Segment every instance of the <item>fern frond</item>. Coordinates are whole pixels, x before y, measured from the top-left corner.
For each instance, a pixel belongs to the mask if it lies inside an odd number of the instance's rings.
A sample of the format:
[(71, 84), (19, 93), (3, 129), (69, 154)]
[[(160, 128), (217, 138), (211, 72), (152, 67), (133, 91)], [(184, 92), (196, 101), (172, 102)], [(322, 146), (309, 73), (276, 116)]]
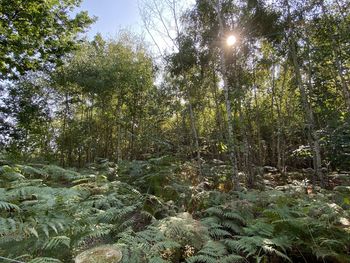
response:
[(209, 215), (215, 215), (220, 217), (224, 215), (224, 212), (222, 208), (220, 207), (211, 207), (205, 210), (205, 212)]
[(242, 234), (243, 232), (243, 230), (241, 226), (234, 222), (230, 220), (223, 220), (221, 224), (224, 227), (228, 229), (237, 234)]
[[(244, 253), (248, 256), (256, 254), (258, 250), (258, 246), (261, 242), (261, 238), (257, 237), (252, 237), (243, 236), (239, 237), (236, 238), (240, 238), (238, 240), (226, 239), (224, 241), (225, 245), (232, 251), (238, 253), (242, 252)], [(259, 241), (256, 239), (260, 239)]]
[(222, 262), (223, 263), (240, 263), (245, 261), (247, 260), (243, 257), (239, 255), (233, 254), (226, 256), (221, 259), (220, 258), (220, 263)]
[(231, 236), (231, 233), (223, 229), (219, 228), (209, 228), (209, 232), (210, 236), (217, 240), (230, 236)]
[(36, 258), (28, 262), (29, 263), (61, 263), (63, 262), (59, 260), (54, 258), (44, 257), (39, 257), (37, 258)]
[(0, 236), (4, 236), (14, 232), (18, 229), (18, 225), (21, 223), (15, 221), (14, 219), (8, 218), (4, 218), (0, 217)]
[(259, 220), (260, 221), (255, 222), (255, 223), (244, 228), (244, 231), (247, 235), (252, 236), (256, 235), (270, 237), (273, 235), (274, 226), (270, 224), (263, 222)]
[(157, 251), (162, 251), (168, 249), (179, 248), (182, 246), (178, 242), (170, 240), (166, 240), (164, 241), (158, 242), (151, 248)]
[(12, 210), (19, 211), (21, 210), (20, 207), (17, 206), (17, 205), (4, 201), (0, 201), (0, 210), (4, 210), (8, 211)]
[(243, 224), (247, 223), (246, 222), (246, 221), (239, 213), (230, 211), (228, 212), (226, 212), (222, 215), (226, 218), (229, 219), (233, 219), (237, 220)]
[(272, 242), (267, 241), (263, 241), (266, 243), (262, 246), (262, 248), (266, 254), (276, 254), (277, 256), (282, 258), (290, 262), (292, 262), (292, 260), (285, 254), (276, 249), (271, 245), (273, 245)]
[(47, 172), (46, 174), (43, 170), (27, 165), (18, 165), (18, 167), (24, 175), (28, 176), (29, 177), (37, 177), (46, 178), (47, 176)]
[(66, 246), (68, 249), (70, 246), (70, 238), (66, 236), (56, 236), (52, 238), (51, 238), (43, 244), (43, 249), (48, 250), (52, 250), (56, 249), (60, 246)]
[(168, 263), (170, 262), (163, 259), (160, 257), (151, 257), (148, 262), (151, 263)]
[(220, 259), (227, 255), (227, 251), (224, 245), (220, 242), (213, 241), (209, 241), (204, 246), (197, 254), (187, 259), (186, 262), (190, 263), (194, 263), (198, 262), (198, 263), (202, 262), (207, 263), (218, 263)]
[(127, 215), (133, 212), (136, 208), (133, 206), (126, 206), (128, 207), (118, 208), (112, 208), (105, 211), (101, 213), (98, 217), (98, 219), (102, 222), (106, 223), (110, 223), (115, 222), (122, 219)]
[(205, 255), (197, 255), (192, 257), (191, 257), (186, 260), (187, 263), (218, 263), (217, 259), (215, 258), (210, 257)]

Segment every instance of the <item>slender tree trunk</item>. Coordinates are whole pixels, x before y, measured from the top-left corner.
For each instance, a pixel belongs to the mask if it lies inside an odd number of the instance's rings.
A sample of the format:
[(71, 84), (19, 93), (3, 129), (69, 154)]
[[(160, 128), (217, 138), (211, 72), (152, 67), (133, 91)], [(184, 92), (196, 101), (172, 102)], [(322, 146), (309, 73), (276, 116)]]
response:
[[(226, 63), (225, 52), (223, 48), (221, 48), (220, 56), (221, 62), (221, 69), (223, 77), (224, 89), (225, 100), (226, 110), (226, 114), (228, 130), (228, 145), (230, 160), (232, 168), (232, 179), (235, 191), (239, 189), (238, 171), (234, 140), (233, 131), (232, 115), (231, 102), (229, 96), (229, 89), (227, 75), (227, 70)], [(220, 29), (219, 35), (222, 40), (225, 35), (225, 30), (223, 22), (221, 16), (220, 0), (217, 0), (216, 5), (216, 9), (219, 21), (219, 31)]]
[(244, 173), (247, 180), (247, 184), (251, 189), (254, 185), (255, 181), (253, 177), (253, 174), (251, 170), (249, 151), (249, 145), (247, 133), (247, 130), (244, 123), (244, 119), (242, 107), (242, 101), (240, 98), (238, 110), (239, 108), (239, 118), (240, 122), (242, 125), (242, 132), (241, 130), (243, 141), (243, 153), (242, 164)]
[[(318, 135), (315, 130), (314, 126), (313, 113), (310, 105), (309, 107), (311, 112), (312, 122), (310, 126), (311, 127), (313, 127), (307, 135), (312, 137), (308, 141), (313, 141), (314, 145), (314, 150), (315, 154), (313, 156), (313, 165), (317, 175), (321, 181), (322, 187), (323, 185), (323, 175), (322, 173), (320, 148), (319, 139)], [(312, 89), (312, 69), (310, 55), (310, 47), (309, 42), (307, 42), (308, 58), (308, 87), (311, 92)], [(315, 179), (313, 179), (313, 184), (315, 184)]]
[(121, 128), (122, 110), (122, 103), (120, 102), (118, 102), (117, 113), (117, 131), (116, 148), (116, 160), (118, 163), (121, 159), (122, 161), (121, 144), (121, 137), (122, 133)]
[(284, 92), (284, 88), (286, 80), (287, 68), (287, 64), (285, 64), (283, 71), (283, 77), (282, 82), (281, 91), (278, 97), (277, 110), (277, 167), (279, 171), (284, 172), (282, 156), (282, 150), (281, 146), (282, 142), (281, 143), (282, 137), (282, 123), (281, 125), (282, 119), (281, 113), (282, 103), (282, 99)]
[(216, 73), (214, 67), (213, 70), (213, 75), (212, 73), (213, 81), (213, 93), (215, 106), (216, 112), (216, 120), (217, 128), (219, 128), (219, 136), (221, 137), (217, 138), (221, 141), (225, 140), (224, 139), (223, 132), (224, 134), (223, 121), (222, 110), (221, 108), (218, 94), (217, 79)]
[(203, 176), (202, 171), (201, 156), (200, 151), (199, 140), (197, 131), (196, 126), (195, 118), (193, 110), (192, 104), (189, 100), (188, 102), (190, 117), (191, 127), (193, 135), (193, 137), (195, 141), (195, 145), (197, 156), (197, 162), (200, 178), (201, 181)]
[(258, 166), (260, 166), (264, 165), (265, 160), (264, 158), (262, 141), (261, 137), (260, 120), (260, 111), (257, 93), (258, 92), (258, 88), (254, 83), (254, 101), (256, 114), (255, 121), (257, 129), (256, 133), (258, 148)]
[[(180, 52), (181, 71), (184, 77), (185, 94), (189, 104), (189, 112), (190, 116), (191, 128), (196, 149), (197, 156), (198, 170), (201, 178), (202, 176), (202, 170), (201, 157), (199, 143), (198, 132), (196, 126), (195, 117), (189, 94), (189, 90), (188, 83), (186, 80), (186, 73), (183, 66), (184, 63)], [(153, 1), (150, 6), (146, 7), (151, 7), (153, 17), (156, 13), (156, 18), (163, 29), (166, 37), (172, 42), (172, 44), (178, 48), (180, 47), (179, 38), (173, 37), (170, 31), (171, 30), (167, 22), (168, 18), (164, 18), (162, 11), (158, 4), (159, 2)], [(174, 20), (175, 31), (177, 36), (181, 35), (180, 29), (178, 23), (178, 18), (177, 11), (176, 0), (171, 0), (166, 2), (167, 8), (170, 8), (171, 15)], [(163, 55), (156, 40), (151, 33), (151, 29), (148, 22), (149, 18), (145, 16), (150, 15), (144, 9), (142, 13), (142, 17), (147, 31), (151, 37), (154, 43), (157, 47), (161, 55)]]
[(273, 62), (272, 69), (272, 84), (271, 103), (271, 126), (272, 130), (271, 137), (271, 150), (272, 148), (271, 157), (271, 163), (272, 165), (276, 165), (276, 151), (277, 145), (276, 147), (275, 128), (275, 118), (274, 114), (275, 100), (275, 62)]
[(286, 0), (286, 5), (288, 9), (288, 20), (289, 26), (291, 30), (291, 33), (289, 41), (290, 43), (292, 60), (294, 68), (297, 84), (301, 94), (303, 109), (304, 109), (305, 117), (307, 123), (308, 137), (309, 144), (313, 151), (314, 165), (315, 172), (319, 179), (322, 187), (324, 187), (324, 182), (323, 175), (321, 169), (321, 158), (319, 140), (318, 134), (315, 130), (315, 124), (313, 112), (311, 105), (309, 102), (307, 93), (305, 89), (302, 81), (300, 65), (299, 66), (297, 51), (297, 43), (294, 37), (293, 31), (294, 29), (291, 20), (290, 8), (288, 0)]

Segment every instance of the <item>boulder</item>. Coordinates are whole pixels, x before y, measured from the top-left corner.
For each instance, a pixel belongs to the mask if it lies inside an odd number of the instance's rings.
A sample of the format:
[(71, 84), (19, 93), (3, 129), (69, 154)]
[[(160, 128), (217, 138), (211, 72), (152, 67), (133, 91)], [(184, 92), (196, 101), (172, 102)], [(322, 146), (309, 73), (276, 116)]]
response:
[(78, 255), (75, 259), (75, 263), (116, 263), (120, 262), (122, 258), (122, 254), (121, 250), (117, 247), (113, 245), (104, 245), (87, 250)]

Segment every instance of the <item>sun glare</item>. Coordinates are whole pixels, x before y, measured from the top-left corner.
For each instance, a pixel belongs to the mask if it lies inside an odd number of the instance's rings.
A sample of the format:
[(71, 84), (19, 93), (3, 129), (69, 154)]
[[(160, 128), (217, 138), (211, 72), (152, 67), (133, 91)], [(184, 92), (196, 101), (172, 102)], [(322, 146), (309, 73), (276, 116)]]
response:
[(234, 35), (230, 35), (227, 39), (226, 42), (228, 46), (233, 46), (236, 42), (237, 40), (235, 36)]

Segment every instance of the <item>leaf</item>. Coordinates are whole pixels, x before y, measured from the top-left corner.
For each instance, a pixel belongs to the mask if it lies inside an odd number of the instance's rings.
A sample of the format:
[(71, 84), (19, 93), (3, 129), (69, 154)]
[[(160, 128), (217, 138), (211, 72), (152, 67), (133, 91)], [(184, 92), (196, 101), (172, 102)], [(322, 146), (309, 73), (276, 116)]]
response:
[(21, 210), (17, 205), (3, 201), (0, 201), (0, 209), (7, 210), (7, 211), (12, 210), (19, 211)]
[(52, 238), (43, 244), (43, 249), (50, 250), (56, 249), (58, 247), (62, 245), (66, 246), (68, 249), (70, 246), (70, 238), (66, 236), (56, 236)]
[(37, 232), (35, 228), (32, 227), (28, 229), (30, 233), (32, 233), (35, 237), (39, 238), (38, 232)]

